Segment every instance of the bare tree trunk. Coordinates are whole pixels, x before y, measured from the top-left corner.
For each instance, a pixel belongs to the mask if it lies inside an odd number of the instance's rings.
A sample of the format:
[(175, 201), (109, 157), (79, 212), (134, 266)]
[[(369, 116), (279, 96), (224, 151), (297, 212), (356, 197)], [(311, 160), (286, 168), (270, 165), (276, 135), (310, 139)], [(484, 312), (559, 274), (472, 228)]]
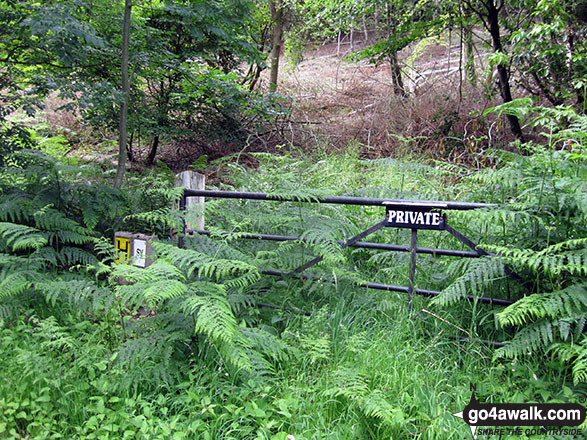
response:
[[(464, 44), (464, 73), (471, 84), (476, 85), (475, 57), (474, 52), (473, 28), (472, 24), (465, 22), (462, 26), (461, 30), (462, 36), (462, 41)], [(464, 18), (465, 14), (464, 9), (461, 5), (461, 13)]]
[(392, 78), (392, 83), (395, 94), (399, 96), (405, 97), (406, 93), (403, 82), (401, 69), (396, 52), (389, 55), (389, 57), (391, 74)]
[(155, 135), (146, 161), (146, 165), (151, 167), (154, 163), (158, 148), (159, 142), (159, 135)]
[(126, 163), (127, 131), (127, 126), (128, 108), (130, 91), (129, 70), (129, 45), (130, 35), (131, 13), (132, 5), (131, 0), (125, 0), (125, 5), (122, 34), (123, 38), (122, 43), (121, 68), (122, 72), (122, 85), (123, 99), (121, 107), (119, 137), (119, 153), (117, 171), (114, 184), (117, 188), (121, 188), (124, 175)]
[(270, 0), (269, 7), (270, 5), (270, 10), (273, 26), (272, 47), (270, 57), (271, 61), (270, 80), (270, 87), (274, 92), (277, 88), (277, 84), (279, 65), (279, 61), (282, 45), (283, 19), (283, 5), (281, 0)]
[(134, 135), (134, 131), (130, 133), (130, 138), (128, 141), (126, 151), (127, 149), (127, 157), (129, 161), (129, 162), (133, 163), (135, 159), (134, 158), (133, 145)]
[(354, 16), (351, 16), (351, 20), (350, 35), (350, 50), (353, 51), (354, 49)]
[(464, 27), (465, 58), (465, 69), (469, 80), (472, 84), (476, 84), (475, 58), (474, 51), (474, 45), (472, 29), (470, 26)]

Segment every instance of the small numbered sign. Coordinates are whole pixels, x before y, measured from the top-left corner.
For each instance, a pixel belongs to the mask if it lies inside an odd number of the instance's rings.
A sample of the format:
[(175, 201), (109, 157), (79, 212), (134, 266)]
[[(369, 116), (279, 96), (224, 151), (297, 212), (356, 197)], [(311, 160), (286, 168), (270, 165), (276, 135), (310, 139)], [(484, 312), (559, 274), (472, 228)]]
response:
[(136, 239), (134, 240), (133, 259), (133, 263), (134, 265), (142, 268), (146, 267), (147, 244), (147, 240)]

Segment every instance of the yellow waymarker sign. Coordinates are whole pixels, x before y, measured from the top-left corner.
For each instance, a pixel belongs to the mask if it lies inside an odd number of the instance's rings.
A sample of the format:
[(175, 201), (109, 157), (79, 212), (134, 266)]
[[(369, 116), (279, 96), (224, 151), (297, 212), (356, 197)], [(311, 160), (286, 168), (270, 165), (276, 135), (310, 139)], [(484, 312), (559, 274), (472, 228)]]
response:
[(121, 237), (115, 237), (115, 245), (116, 251), (115, 258), (115, 262), (120, 263), (129, 263), (130, 259), (130, 239)]

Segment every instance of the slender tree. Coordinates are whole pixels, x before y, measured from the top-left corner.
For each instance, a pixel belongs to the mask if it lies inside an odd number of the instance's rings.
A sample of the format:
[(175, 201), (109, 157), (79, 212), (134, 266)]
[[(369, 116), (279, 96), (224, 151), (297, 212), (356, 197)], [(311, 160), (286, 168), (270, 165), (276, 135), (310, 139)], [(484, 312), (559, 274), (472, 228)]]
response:
[(282, 47), (283, 21), (283, 5), (282, 0), (270, 0), (270, 12), (273, 25), (272, 34), (272, 45), (270, 57), (270, 87), (274, 92), (277, 88), (279, 64), (279, 60)]
[[(478, 16), (489, 33), (491, 37), (493, 52), (496, 54), (501, 54), (505, 55), (505, 50), (502, 41), (500, 27), (500, 20), (499, 15), (505, 5), (505, 0), (483, 0), (477, 1), (467, 0), (463, 0), (467, 7)], [(512, 102), (512, 96), (507, 65), (504, 61), (500, 60), (496, 66), (498, 77), (500, 95), (504, 103)], [(507, 116), (510, 126), (512, 132), (517, 138), (522, 139), (523, 135), (519, 120), (517, 116), (509, 114)]]
[(120, 115), (119, 140), (119, 153), (117, 171), (115, 182), (115, 187), (121, 187), (125, 170), (127, 154), (127, 129), (128, 107), (130, 92), (129, 67), (129, 57), (130, 35), (131, 16), (132, 4), (131, 0), (125, 0), (124, 16), (123, 20), (122, 33), (123, 38), (122, 41), (121, 67), (122, 77), (122, 90), (123, 94)]

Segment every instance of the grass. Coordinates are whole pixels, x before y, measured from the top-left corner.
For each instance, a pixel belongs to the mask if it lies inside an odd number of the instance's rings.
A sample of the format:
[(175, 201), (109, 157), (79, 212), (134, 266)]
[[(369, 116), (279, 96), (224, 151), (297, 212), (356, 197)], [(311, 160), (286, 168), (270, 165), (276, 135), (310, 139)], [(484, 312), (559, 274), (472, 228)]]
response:
[(393, 295), (386, 301), (360, 289), (328, 287), (324, 292), (330, 302), (310, 317), (286, 315), (283, 337), (295, 349), (287, 359), (273, 364), (271, 370), (258, 377), (235, 374), (207, 349), (187, 360), (178, 360), (177, 369), (168, 380), (149, 378), (155, 383), (140, 383), (136, 389), (118, 386), (140, 375), (141, 364), (131, 370), (117, 364), (105, 338), (108, 324), (85, 319), (72, 323), (60, 323), (53, 317), (63, 311), (47, 310), (48, 317), (28, 316), (2, 329), (1, 349), (6, 355), (1, 357), (0, 405), (3, 415), (1, 437), (6, 438), (110, 438), (179, 439), (183, 438), (278, 439), (289, 433), (297, 439), (409, 438), (424, 439), (467, 439), (468, 426), (450, 414), (463, 410), (470, 396), (469, 383), (477, 384), (479, 399), (496, 402), (569, 400), (571, 389), (561, 387), (565, 377), (536, 378), (539, 365), (492, 364), (490, 349), (478, 344), (451, 341), (420, 313), (412, 315), (405, 306), (405, 298)]

